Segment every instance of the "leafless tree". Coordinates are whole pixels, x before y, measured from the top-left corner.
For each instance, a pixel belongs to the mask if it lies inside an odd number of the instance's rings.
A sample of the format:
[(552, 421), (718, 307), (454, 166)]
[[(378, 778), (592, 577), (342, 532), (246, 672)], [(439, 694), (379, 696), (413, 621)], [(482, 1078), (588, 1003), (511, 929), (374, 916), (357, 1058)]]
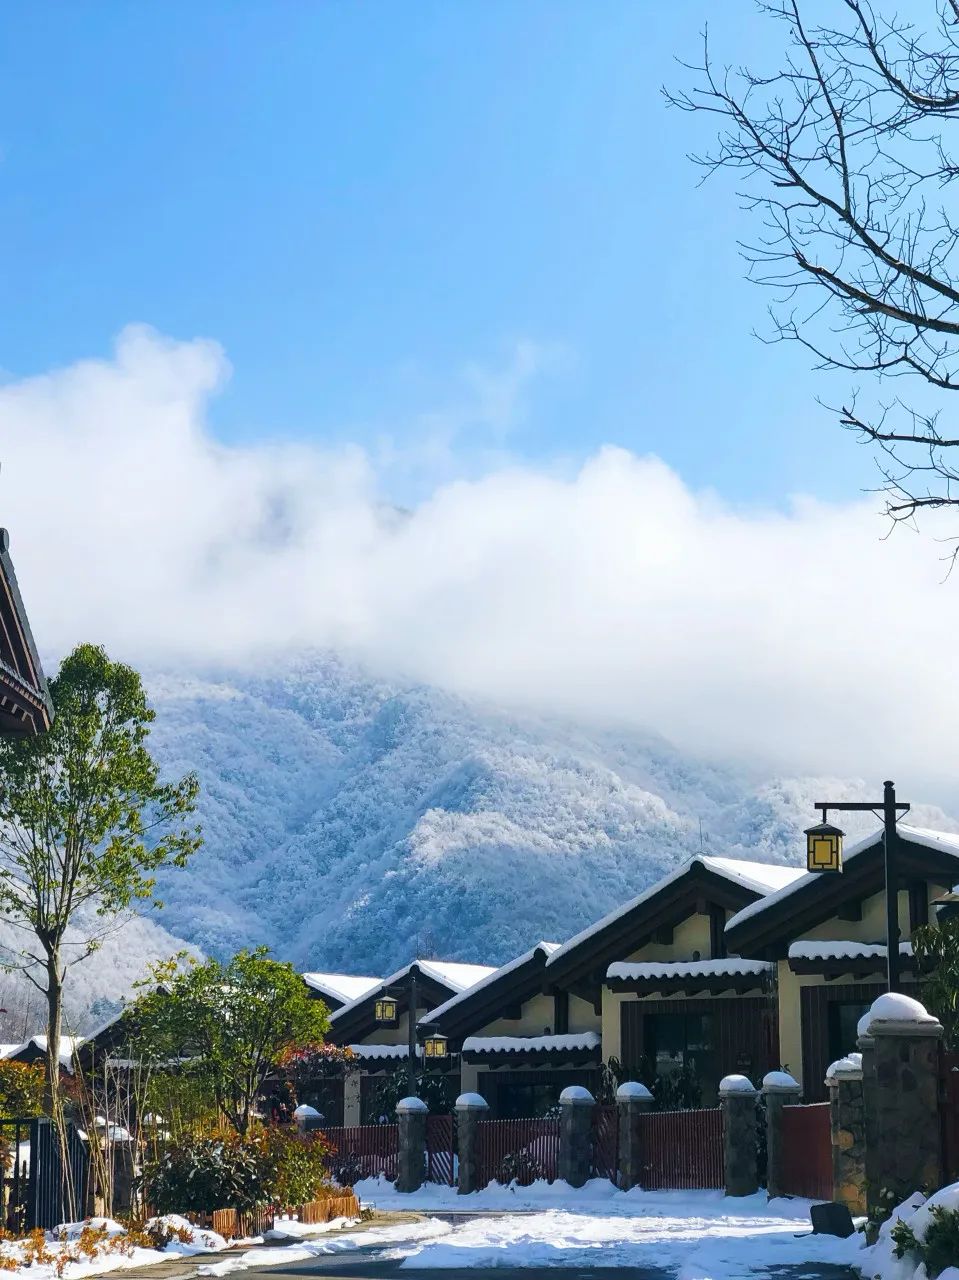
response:
[[(740, 175), (742, 200), (759, 222), (754, 238), (742, 246), (750, 278), (773, 291), (771, 341), (796, 340), (814, 355), (817, 367), (872, 375), (874, 399), (866, 406), (860, 391), (833, 408), (842, 424), (876, 447), (887, 511), (894, 523), (914, 519), (922, 509), (959, 507), (959, 423), (950, 421), (942, 394), (959, 390), (959, 209), (952, 210), (959, 158), (950, 152), (952, 122), (959, 124), (959, 0), (908, 0), (909, 21), (879, 12), (866, 0), (766, 0), (758, 5), (761, 16), (783, 25), (784, 47), (780, 68), (769, 73), (715, 64), (706, 34), (701, 64), (687, 67), (696, 76), (690, 88), (664, 91), (669, 103), (686, 111), (714, 113), (722, 123), (712, 151), (691, 157), (709, 174), (728, 168)], [(895, 378), (905, 378), (913, 385), (892, 388)]]

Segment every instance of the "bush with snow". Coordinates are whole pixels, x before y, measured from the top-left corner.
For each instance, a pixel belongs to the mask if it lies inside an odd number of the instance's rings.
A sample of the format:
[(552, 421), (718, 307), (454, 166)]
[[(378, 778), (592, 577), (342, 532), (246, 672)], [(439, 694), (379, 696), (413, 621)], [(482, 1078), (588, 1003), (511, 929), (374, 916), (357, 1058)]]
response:
[(876, 1244), (866, 1251), (868, 1262), (857, 1263), (864, 1274), (878, 1275), (884, 1280), (935, 1280), (952, 1269), (959, 1268), (959, 1182), (941, 1189), (927, 1200), (918, 1192), (896, 1208), (881, 1228)]

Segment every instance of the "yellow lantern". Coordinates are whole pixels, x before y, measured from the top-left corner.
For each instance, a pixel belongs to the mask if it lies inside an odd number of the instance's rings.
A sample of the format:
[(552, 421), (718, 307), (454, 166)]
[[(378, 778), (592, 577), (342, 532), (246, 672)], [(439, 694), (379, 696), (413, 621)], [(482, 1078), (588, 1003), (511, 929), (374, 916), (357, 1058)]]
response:
[(842, 871), (842, 851), (843, 831), (837, 827), (826, 822), (822, 822), (805, 830), (807, 841), (807, 870), (811, 872), (837, 873)]
[(425, 1057), (434, 1059), (445, 1058), (448, 1056), (448, 1042), (447, 1037), (437, 1033), (433, 1033), (424, 1040), (424, 1053)]
[(378, 1023), (393, 1023), (397, 1021), (397, 1003), (395, 999), (391, 997), (385, 997), (375, 1001), (375, 1018)]

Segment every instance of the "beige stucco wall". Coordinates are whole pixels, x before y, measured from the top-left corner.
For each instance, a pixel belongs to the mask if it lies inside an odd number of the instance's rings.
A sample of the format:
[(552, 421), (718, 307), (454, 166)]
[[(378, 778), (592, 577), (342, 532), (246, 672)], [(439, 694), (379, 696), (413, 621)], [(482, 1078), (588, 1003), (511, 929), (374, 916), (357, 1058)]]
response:
[[(803, 987), (825, 985), (827, 980), (818, 974), (798, 975), (790, 970), (787, 959), (778, 962), (779, 1037), (781, 1063), (803, 1084), (801, 1009), (801, 991)], [(848, 921), (834, 917), (796, 935), (793, 941), (809, 940), (850, 941), (873, 944), (885, 944), (885, 894), (878, 893), (863, 901), (861, 921)], [(910, 937), (909, 894), (901, 890), (898, 896), (899, 927), (903, 941)], [(929, 884), (926, 889), (930, 903), (947, 891), (947, 886)], [(852, 975), (833, 980), (851, 982), (856, 980)]]
[(672, 943), (660, 943), (653, 941), (635, 951), (617, 958), (623, 961), (659, 961), (692, 960), (694, 951), (700, 951), (700, 959), (710, 959), (710, 934), (709, 917), (703, 914), (695, 913), (684, 920), (674, 928)]
[[(520, 1009), (521, 1017), (517, 1019), (498, 1018), (482, 1026), (471, 1030), (469, 1034), (479, 1036), (508, 1036), (523, 1037), (542, 1036), (548, 1027), (551, 1034), (556, 1034), (554, 1001), (552, 996), (538, 993), (525, 1002)], [(600, 1030), (601, 1020), (594, 1010), (592, 1004), (570, 994), (569, 1001), (569, 1033), (578, 1033)]]

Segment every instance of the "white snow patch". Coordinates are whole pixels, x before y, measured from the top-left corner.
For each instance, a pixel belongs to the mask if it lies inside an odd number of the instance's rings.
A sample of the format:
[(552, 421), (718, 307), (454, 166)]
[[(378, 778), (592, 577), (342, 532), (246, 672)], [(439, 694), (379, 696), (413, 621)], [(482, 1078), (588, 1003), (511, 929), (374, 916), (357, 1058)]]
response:
[(882, 1022), (924, 1025), (935, 1024), (939, 1020), (930, 1014), (918, 1000), (899, 992), (887, 992), (878, 997), (858, 1024), (859, 1034), (870, 1034), (874, 1023)]
[(645, 962), (616, 962), (608, 966), (607, 979), (635, 980), (647, 978), (653, 979), (716, 976), (759, 976), (773, 972), (775, 966), (769, 962), (737, 958), (725, 958), (695, 961)]
[(462, 1047), (464, 1052), (490, 1053), (495, 1052), (545, 1052), (579, 1050), (588, 1050), (599, 1047), (601, 1043), (601, 1035), (595, 1032), (586, 1032), (561, 1035), (547, 1035), (532, 1037), (488, 1036), (471, 1036), (464, 1039)]

